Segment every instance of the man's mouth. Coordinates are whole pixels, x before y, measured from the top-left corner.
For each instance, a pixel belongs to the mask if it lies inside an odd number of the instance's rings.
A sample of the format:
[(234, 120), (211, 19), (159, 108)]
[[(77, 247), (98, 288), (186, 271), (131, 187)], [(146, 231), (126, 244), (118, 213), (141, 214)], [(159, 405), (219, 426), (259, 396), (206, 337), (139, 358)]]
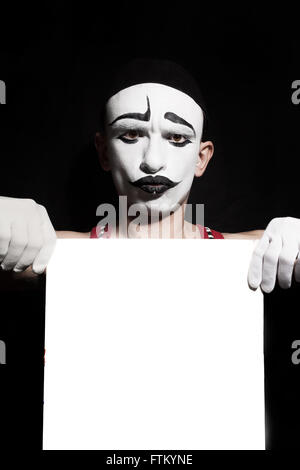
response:
[(179, 182), (174, 182), (169, 179), (169, 178), (162, 176), (146, 176), (148, 177), (143, 177), (133, 182), (129, 183), (136, 187), (137, 187), (146, 192), (153, 194), (161, 194), (166, 191), (166, 190), (176, 186)]

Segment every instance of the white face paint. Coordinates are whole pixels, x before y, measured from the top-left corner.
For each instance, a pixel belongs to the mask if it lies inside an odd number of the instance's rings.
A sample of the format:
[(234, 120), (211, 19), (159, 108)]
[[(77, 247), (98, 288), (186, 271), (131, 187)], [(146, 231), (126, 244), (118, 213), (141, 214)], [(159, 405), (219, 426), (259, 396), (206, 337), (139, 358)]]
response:
[(141, 205), (154, 212), (164, 214), (176, 209), (177, 205), (184, 202), (189, 193), (195, 173), (195, 168), (197, 164), (203, 124), (203, 114), (199, 105), (190, 97), (181, 91), (164, 85), (153, 83), (143, 83), (122, 90), (110, 98), (106, 107), (106, 129), (108, 140), (108, 154), (114, 182), (119, 195), (127, 195), (128, 203)]

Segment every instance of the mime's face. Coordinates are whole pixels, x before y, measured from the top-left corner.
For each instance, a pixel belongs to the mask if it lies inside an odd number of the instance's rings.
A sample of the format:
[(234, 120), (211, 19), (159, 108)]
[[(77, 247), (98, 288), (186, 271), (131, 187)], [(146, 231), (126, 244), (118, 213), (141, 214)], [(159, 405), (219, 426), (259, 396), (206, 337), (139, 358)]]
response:
[(203, 123), (203, 114), (201, 109), (192, 98), (178, 90), (161, 84), (146, 83), (133, 86), (119, 92), (108, 100), (106, 111), (107, 115), (106, 126), (108, 159), (113, 178), (118, 194), (127, 196), (129, 204), (137, 203), (153, 211), (162, 213), (169, 212), (175, 209), (177, 204), (181, 204), (187, 199), (195, 173), (196, 166), (199, 159), (199, 152)]

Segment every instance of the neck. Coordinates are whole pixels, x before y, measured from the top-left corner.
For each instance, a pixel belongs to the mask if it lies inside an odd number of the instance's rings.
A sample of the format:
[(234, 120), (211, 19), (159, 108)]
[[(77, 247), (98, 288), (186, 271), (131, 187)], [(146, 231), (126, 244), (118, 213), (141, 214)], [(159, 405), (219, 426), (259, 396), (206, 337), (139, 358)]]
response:
[(140, 224), (138, 218), (127, 217), (127, 233), (124, 233), (124, 229), (121, 226), (117, 227), (117, 237), (122, 238), (151, 238), (149, 239), (162, 238), (174, 239), (179, 238), (200, 238), (200, 233), (197, 227), (186, 221), (184, 217), (186, 201), (168, 216), (158, 218), (155, 220), (150, 220), (148, 224)]

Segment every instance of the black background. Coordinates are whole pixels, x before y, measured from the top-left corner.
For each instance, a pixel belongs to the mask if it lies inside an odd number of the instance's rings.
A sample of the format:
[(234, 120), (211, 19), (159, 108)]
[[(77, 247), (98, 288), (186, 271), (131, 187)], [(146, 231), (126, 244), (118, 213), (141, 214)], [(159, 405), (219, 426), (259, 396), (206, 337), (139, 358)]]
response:
[[(195, 182), (189, 202), (205, 202), (205, 224), (221, 231), (237, 231), (264, 228), (273, 217), (284, 216), (300, 217), (300, 203), (298, 192), (300, 145), (298, 138), (300, 107), (291, 103), (292, 81), (300, 79), (299, 62), (298, 16), (294, 10), (270, 10), (266, 12), (255, 6), (244, 6), (240, 9), (190, 4), (164, 6), (151, 3), (112, 5), (64, 2), (53, 1), (37, 6), (30, 5), (16, 6), (14, 10), (1, 6), (0, 79), (7, 83), (7, 104), (0, 107), (1, 196), (28, 197), (45, 206), (56, 230), (89, 231), (97, 221), (95, 214), (97, 205), (114, 197), (110, 176), (101, 170), (93, 146), (93, 135), (97, 131), (101, 90), (108, 79), (110, 71), (122, 62), (138, 55), (167, 58), (180, 62), (190, 70), (200, 82), (209, 109), (210, 121), (206, 136), (215, 143), (215, 154), (204, 176)], [(44, 313), (44, 277), (36, 285), (25, 290), (7, 291), (1, 288), (0, 323), (0, 338), (7, 342), (7, 365), (0, 368), (2, 402), (7, 413), (7, 435), (14, 446), (39, 451), (41, 447)], [(265, 296), (265, 338), (267, 449), (297, 448), (300, 438), (298, 429), (300, 418), (298, 399), (300, 391), (300, 367), (291, 363), (291, 343), (300, 338), (299, 301), (300, 289), (295, 285), (287, 292), (277, 287), (272, 294)]]

